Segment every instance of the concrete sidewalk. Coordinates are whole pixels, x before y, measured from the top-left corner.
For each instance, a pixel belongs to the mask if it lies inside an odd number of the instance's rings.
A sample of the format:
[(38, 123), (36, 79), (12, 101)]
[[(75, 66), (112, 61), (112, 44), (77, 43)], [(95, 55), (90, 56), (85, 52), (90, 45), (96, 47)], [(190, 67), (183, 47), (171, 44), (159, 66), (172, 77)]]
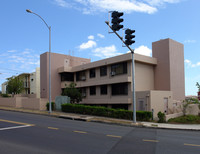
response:
[(130, 120), (119, 119), (104, 117), (97, 116), (85, 115), (70, 113), (61, 112), (57, 111), (53, 111), (51, 114), (47, 111), (34, 110), (17, 108), (8, 107), (4, 107), (0, 106), (0, 110), (12, 111), (19, 112), (29, 113), (34, 114), (38, 114), (43, 115), (50, 116), (67, 119), (83, 121), (90, 122), (95, 122), (120, 125), (129, 126), (142, 127), (155, 128), (166, 129), (170, 129), (189, 130), (200, 130), (200, 124), (172, 124), (162, 123), (144, 122), (140, 122), (134, 123)]

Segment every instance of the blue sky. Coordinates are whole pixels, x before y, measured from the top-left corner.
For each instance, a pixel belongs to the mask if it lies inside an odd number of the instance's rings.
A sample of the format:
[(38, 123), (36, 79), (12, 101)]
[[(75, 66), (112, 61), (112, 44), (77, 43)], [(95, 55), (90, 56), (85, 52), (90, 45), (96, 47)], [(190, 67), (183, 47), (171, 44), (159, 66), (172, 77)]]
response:
[[(121, 41), (113, 34), (108, 34), (108, 27), (105, 23), (108, 18), (108, 11), (118, 10), (124, 12), (123, 21), (124, 28), (136, 29), (136, 42), (132, 47), (138, 53), (151, 56), (152, 43), (161, 39), (170, 38), (184, 44), (185, 68), (185, 75), (186, 95), (196, 95), (197, 89), (195, 84), (200, 81), (200, 8), (200, 0), (1, 0), (0, 5), (0, 17), (1, 21), (0, 32), (0, 84), (6, 81), (7, 77), (25, 72), (33, 72), (39, 65), (39, 59), (40, 55), (48, 50), (48, 30), (44, 23), (36, 15), (27, 13), (25, 9), (29, 9), (43, 17), (47, 24), (52, 27), (52, 52), (60, 53), (89, 58), (93, 61), (126, 53), (129, 49), (122, 47)], [(122, 34), (121, 30), (118, 34)]]

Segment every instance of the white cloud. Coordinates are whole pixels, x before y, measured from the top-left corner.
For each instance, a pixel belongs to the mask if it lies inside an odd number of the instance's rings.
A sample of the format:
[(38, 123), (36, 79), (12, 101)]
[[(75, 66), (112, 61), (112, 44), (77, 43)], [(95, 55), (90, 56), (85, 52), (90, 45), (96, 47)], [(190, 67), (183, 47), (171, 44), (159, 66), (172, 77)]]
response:
[(151, 56), (152, 52), (153, 51), (146, 46), (142, 45), (140, 46), (139, 47), (135, 49), (135, 53), (147, 56)]
[(11, 53), (17, 52), (17, 50), (9, 50), (6, 52)]
[(196, 40), (185, 40), (184, 43), (196, 43)]
[(95, 49), (92, 51), (94, 56), (96, 56), (102, 58), (107, 58), (115, 56), (122, 54), (122, 53), (117, 52), (115, 45), (111, 45), (111, 46), (104, 47), (100, 47)]
[(54, 1), (58, 6), (63, 7), (71, 7), (71, 5), (64, 0), (54, 0)]
[(200, 66), (200, 62), (198, 62), (195, 64), (193, 64), (190, 60), (186, 59), (185, 58), (185, 62), (187, 66), (192, 68)]
[(92, 35), (88, 36), (88, 38), (89, 39), (93, 40), (95, 38), (93, 37), (95, 36)]
[(82, 50), (94, 47), (96, 46), (96, 42), (92, 40), (87, 41), (89, 42), (83, 43), (79, 46), (79, 49)]
[(97, 36), (101, 38), (105, 38), (106, 37), (102, 34), (98, 33)]
[(165, 4), (166, 3), (172, 3), (170, 4), (177, 3), (178, 3), (182, 0), (144, 0), (152, 6), (160, 6)]
[(91, 14), (101, 12), (107, 12), (111, 10), (115, 10), (122, 11), (128, 13), (135, 12), (139, 12), (151, 14), (157, 12), (159, 7), (162, 6), (167, 3), (177, 3), (182, 1), (180, 0), (73, 0), (69, 2), (66, 0), (54, 0), (54, 2), (58, 5), (62, 7), (71, 7), (77, 10), (79, 10), (83, 12), (85, 14)]

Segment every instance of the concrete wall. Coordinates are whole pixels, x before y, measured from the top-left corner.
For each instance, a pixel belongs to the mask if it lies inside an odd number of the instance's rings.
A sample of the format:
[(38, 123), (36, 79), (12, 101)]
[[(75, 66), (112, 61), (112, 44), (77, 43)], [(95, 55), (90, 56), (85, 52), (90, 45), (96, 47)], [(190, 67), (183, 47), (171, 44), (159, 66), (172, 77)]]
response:
[(180, 43), (170, 39), (166, 39), (155, 42), (152, 43), (152, 56), (156, 58), (158, 63), (156, 67), (155, 68), (155, 90), (163, 90), (172, 91), (174, 96), (175, 101), (176, 100), (184, 100), (185, 98), (185, 88), (184, 59), (184, 49), (183, 44)]
[[(153, 117), (156, 118), (157, 118), (157, 113), (160, 111), (164, 113), (165, 111), (166, 115), (170, 114), (170, 109), (174, 108), (173, 107), (173, 99), (172, 92), (170, 91), (159, 91), (152, 90), (148, 91), (137, 91), (136, 94), (136, 102), (137, 102), (136, 106), (136, 110), (140, 110), (140, 103), (143, 102), (144, 104), (144, 110), (147, 111), (152, 111), (152, 108), (154, 112)], [(164, 101), (166, 98), (168, 101), (168, 108), (165, 108)]]
[[(172, 92), (170, 91), (150, 91), (150, 97), (151, 107), (149, 108), (154, 109), (154, 115), (152, 116), (157, 117), (157, 113), (160, 111), (165, 113), (167, 114), (171, 114), (168, 112), (170, 111), (168, 110), (173, 108), (173, 99)], [(168, 106), (166, 110), (164, 103), (165, 99), (168, 99)]]
[(9, 98), (1, 98), (0, 96), (0, 106), (11, 107), (17, 108), (21, 108), (37, 110), (46, 110), (46, 104), (48, 100), (47, 99), (43, 99), (32, 97), (33, 96), (28, 97), (24, 97), (19, 95), (20, 96), (17, 96)]
[[(61, 89), (60, 84), (61, 86), (61, 80), (60, 75), (58, 72), (58, 68), (65, 66), (69, 67), (73, 67), (79, 65), (80, 65), (91, 62), (90, 61), (90, 59), (81, 58), (77, 57), (74, 57), (66, 55), (54, 53), (51, 53), (51, 93), (52, 100), (54, 100), (56, 96), (57, 96), (61, 94)], [(40, 84), (41, 98), (49, 98), (49, 53), (47, 52), (40, 55)]]

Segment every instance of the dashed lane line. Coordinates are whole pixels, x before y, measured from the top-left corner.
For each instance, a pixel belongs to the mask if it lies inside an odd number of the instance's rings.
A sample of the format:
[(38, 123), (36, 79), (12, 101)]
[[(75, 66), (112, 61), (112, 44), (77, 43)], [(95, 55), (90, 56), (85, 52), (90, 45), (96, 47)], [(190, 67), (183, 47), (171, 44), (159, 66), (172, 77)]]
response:
[(48, 127), (48, 129), (57, 130), (60, 128), (51, 127)]
[(185, 146), (193, 146), (200, 147), (200, 145), (192, 144), (190, 144), (184, 143)]
[(86, 134), (88, 132), (80, 131), (75, 131), (77, 130), (73, 131), (73, 132), (77, 133)]
[(107, 135), (105, 136), (116, 138), (122, 138), (122, 136), (111, 135)]
[(144, 142), (160, 142), (157, 140), (153, 140), (143, 139)]

